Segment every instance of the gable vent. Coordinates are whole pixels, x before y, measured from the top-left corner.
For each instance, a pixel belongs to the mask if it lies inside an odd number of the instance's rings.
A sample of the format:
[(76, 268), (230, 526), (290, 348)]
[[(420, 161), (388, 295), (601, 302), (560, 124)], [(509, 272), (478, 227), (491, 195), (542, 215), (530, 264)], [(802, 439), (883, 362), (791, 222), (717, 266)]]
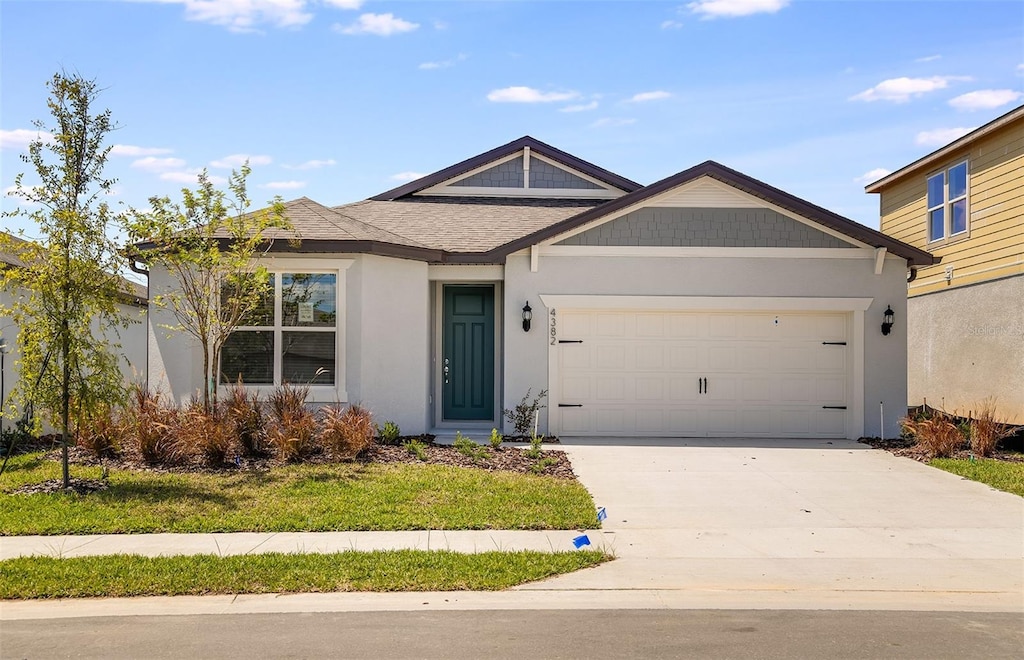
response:
[(732, 190), (727, 186), (715, 182), (707, 178), (703, 178), (656, 200), (656, 205), (660, 207), (717, 208), (758, 208), (764, 205), (753, 200)]

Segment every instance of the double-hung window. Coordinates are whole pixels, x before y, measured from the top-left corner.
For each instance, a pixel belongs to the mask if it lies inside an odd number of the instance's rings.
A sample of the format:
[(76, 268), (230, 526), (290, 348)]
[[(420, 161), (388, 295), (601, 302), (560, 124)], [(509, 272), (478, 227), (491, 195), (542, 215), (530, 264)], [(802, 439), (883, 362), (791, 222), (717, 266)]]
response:
[(304, 385), (338, 385), (339, 364), (338, 347), (338, 271), (330, 272), (272, 272), (267, 296), (262, 304), (245, 318), (223, 347), (220, 367), (221, 383), (233, 383), (240, 379), (246, 385), (278, 385), (284, 383)]
[(929, 243), (964, 234), (968, 229), (968, 162), (963, 161), (927, 178), (928, 232)]

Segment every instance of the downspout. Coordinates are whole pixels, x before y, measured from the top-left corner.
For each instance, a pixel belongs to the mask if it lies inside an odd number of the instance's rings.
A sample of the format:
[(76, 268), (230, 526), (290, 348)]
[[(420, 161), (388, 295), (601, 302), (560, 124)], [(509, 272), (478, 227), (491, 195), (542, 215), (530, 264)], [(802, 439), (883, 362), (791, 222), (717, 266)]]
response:
[(130, 270), (145, 277), (146, 279), (146, 319), (147, 333), (145, 343), (145, 362), (146, 372), (145, 387), (148, 392), (150, 388), (150, 374), (149, 327), (151, 319), (149, 315), (150, 286), (150, 271), (137, 265), (136, 260), (129, 255), (128, 264)]
[(907, 274), (907, 285), (915, 280), (916, 280), (918, 274), (918, 270), (916, 266), (909, 266)]

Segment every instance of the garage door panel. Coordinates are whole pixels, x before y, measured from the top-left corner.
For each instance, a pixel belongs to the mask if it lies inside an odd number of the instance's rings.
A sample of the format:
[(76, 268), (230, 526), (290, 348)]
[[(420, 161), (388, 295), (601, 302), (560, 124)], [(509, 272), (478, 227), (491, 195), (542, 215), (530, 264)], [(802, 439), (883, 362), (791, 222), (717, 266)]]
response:
[(560, 433), (609, 435), (795, 437), (846, 437), (847, 411), (823, 409), (823, 405), (846, 406), (850, 388), (848, 346), (822, 344), (826, 341), (845, 342), (849, 317), (843, 314), (781, 313), (754, 312), (710, 313), (610, 311), (578, 311), (560, 315), (559, 337), (584, 343), (558, 345), (560, 391), (559, 402), (583, 407), (560, 408)]

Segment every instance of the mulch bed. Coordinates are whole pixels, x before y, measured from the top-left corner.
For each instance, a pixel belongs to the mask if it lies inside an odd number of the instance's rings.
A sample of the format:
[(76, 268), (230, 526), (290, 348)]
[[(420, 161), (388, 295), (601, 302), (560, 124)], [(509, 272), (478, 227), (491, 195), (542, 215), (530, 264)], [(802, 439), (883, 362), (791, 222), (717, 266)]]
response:
[(65, 490), (62, 480), (58, 479), (25, 485), (13, 491), (12, 494), (18, 494), (27, 495), (45, 493), (67, 492), (81, 495), (85, 495), (100, 491), (107, 489), (107, 483), (100, 481), (87, 479), (71, 478), (69, 487)]
[[(528, 448), (505, 446), (495, 449), (482, 445), (477, 457), (465, 455), (453, 446), (434, 444), (432, 435), (417, 436), (425, 461), (403, 445), (385, 446), (376, 443), (349, 462), (361, 464), (431, 464), (540, 475), (566, 479), (576, 479), (571, 463), (565, 452), (544, 448), (540, 460), (531, 458), (527, 455)], [(229, 473), (249, 470), (262, 471), (286, 464), (272, 457), (241, 457), (220, 466), (212, 466), (199, 462), (191, 462), (174, 465), (149, 465), (136, 456), (126, 455), (100, 459), (82, 448), (73, 445), (69, 450), (69, 461), (74, 465), (103, 466), (108, 468), (161, 473)], [(35, 450), (46, 450), (42, 460), (61, 461), (61, 449), (51, 440), (34, 445)], [(303, 458), (303, 464), (328, 464), (341, 462), (323, 453), (317, 453)], [(80, 483), (72, 488), (77, 492), (85, 493), (97, 490), (96, 484), (105, 488), (104, 483), (85, 480), (72, 480)], [(61, 489), (61, 482), (57, 480), (51, 490), (37, 490), (31, 492), (54, 492)], [(33, 484), (31, 488), (41, 488), (50, 481), (43, 484)]]
[[(859, 442), (869, 445), (874, 448), (888, 451), (895, 455), (912, 459), (921, 462), (926, 463), (932, 459), (925, 449), (916, 444), (913, 440), (905, 439), (888, 439), (884, 440), (877, 438), (860, 438)], [(986, 458), (1008, 462), (1024, 462), (1024, 454), (997, 449), (992, 455)], [(949, 458), (968, 460), (973, 456), (969, 450), (960, 450)]]

